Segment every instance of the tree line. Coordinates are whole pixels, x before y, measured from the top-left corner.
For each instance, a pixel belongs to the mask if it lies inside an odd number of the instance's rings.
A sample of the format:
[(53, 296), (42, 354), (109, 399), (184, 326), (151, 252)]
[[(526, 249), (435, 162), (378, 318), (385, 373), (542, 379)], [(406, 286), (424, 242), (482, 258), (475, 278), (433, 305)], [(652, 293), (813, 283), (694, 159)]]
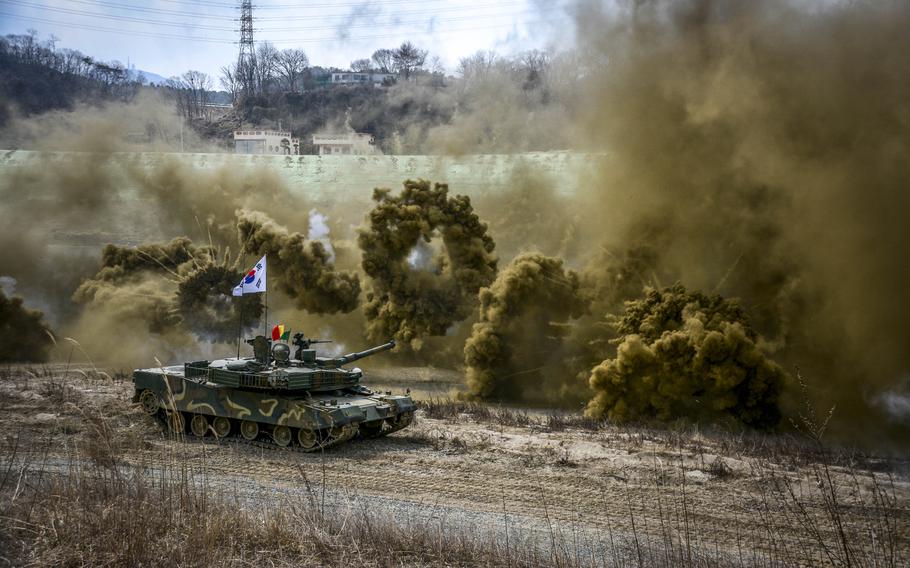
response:
[[(353, 72), (388, 74), (386, 88), (374, 89), (371, 84), (326, 89), (332, 73), (343, 70), (310, 65), (308, 54), (299, 49), (278, 50), (268, 42), (258, 43), (249, 69), (238, 69), (237, 63), (221, 68), (220, 84), (226, 92), (215, 90), (216, 78), (193, 69), (152, 88), (172, 98), (176, 108), (202, 136), (230, 147), (233, 130), (241, 126), (276, 127), (280, 123), (304, 140), (324, 129), (349, 128), (374, 135), (379, 148), (388, 153), (527, 151), (567, 147), (563, 126), (577, 106), (580, 81), (591, 72), (577, 53), (532, 50), (507, 57), (485, 50), (459, 60), (452, 76), (447, 76), (439, 60), (408, 41), (395, 48), (376, 49), (370, 57), (351, 61)], [(77, 98), (92, 103), (118, 98), (129, 99), (145, 86), (143, 79), (117, 61), (105, 62), (87, 56), (76, 50), (57, 48), (54, 37), (42, 42), (32, 30), (26, 35), (11, 35), (0, 39), (0, 101), (12, 101), (28, 114), (56, 108), (69, 108)], [(210, 102), (233, 103), (234, 110), (219, 121), (204, 120)], [(0, 125), (4, 119), (5, 105), (0, 104)]]
[[(220, 84), (230, 95), (235, 104), (250, 99), (255, 100), (283, 93), (297, 93), (324, 82), (331, 73), (342, 70), (317, 66), (311, 67), (308, 56), (303, 50), (295, 48), (279, 50), (269, 42), (260, 42), (254, 51), (252, 58), (221, 67)], [(415, 75), (425, 70), (428, 54), (427, 50), (421, 49), (408, 41), (396, 48), (376, 50), (370, 58), (358, 59), (351, 63), (351, 70), (355, 72), (371, 72), (395, 76), (407, 81), (412, 79)], [(434, 58), (432, 72), (442, 75), (444, 71), (438, 58)]]
[[(92, 98), (106, 100), (112, 99), (127, 100), (133, 97), (144, 83), (143, 78), (131, 72), (120, 61), (103, 61), (84, 54), (76, 49), (57, 48), (57, 39), (53, 37), (43, 41), (39, 39), (37, 31), (30, 30), (25, 34), (12, 34), (0, 37), (0, 97), (15, 104), (22, 113), (29, 114), (57, 108), (69, 108), (76, 100)], [(0, 114), (0, 125), (5, 119), (5, 114)]]

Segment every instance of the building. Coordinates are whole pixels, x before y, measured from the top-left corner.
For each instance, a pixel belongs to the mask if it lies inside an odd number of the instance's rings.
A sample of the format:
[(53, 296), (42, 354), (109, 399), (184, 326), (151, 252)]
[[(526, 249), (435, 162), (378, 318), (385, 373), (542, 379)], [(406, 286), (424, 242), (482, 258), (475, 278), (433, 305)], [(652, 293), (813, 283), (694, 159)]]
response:
[(322, 155), (365, 155), (376, 154), (375, 143), (374, 137), (368, 134), (353, 133), (337, 134), (313, 135), (313, 143), (317, 148), (317, 154)]
[(391, 80), (395, 77), (394, 74), (373, 72), (333, 72), (331, 76), (331, 84), (336, 85), (365, 85), (382, 86), (386, 80)]
[(251, 154), (294, 155), (299, 154), (300, 146), (299, 139), (291, 137), (291, 132), (264, 130), (238, 130), (234, 131), (235, 154)]

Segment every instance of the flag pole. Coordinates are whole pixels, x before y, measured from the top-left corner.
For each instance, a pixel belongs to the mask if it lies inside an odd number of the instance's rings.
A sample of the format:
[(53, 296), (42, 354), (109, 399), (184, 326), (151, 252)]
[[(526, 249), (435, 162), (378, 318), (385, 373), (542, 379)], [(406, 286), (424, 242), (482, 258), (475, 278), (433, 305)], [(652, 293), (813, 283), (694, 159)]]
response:
[(241, 294), (239, 302), (238, 327), (237, 348), (237, 358), (240, 359), (240, 347), (242, 336), (242, 313), (243, 309), (242, 296)]
[(264, 336), (268, 339), (270, 338), (270, 334), (268, 332), (268, 318), (267, 320), (268, 315), (267, 294), (267, 288), (264, 294), (264, 302), (265, 306), (264, 311)]

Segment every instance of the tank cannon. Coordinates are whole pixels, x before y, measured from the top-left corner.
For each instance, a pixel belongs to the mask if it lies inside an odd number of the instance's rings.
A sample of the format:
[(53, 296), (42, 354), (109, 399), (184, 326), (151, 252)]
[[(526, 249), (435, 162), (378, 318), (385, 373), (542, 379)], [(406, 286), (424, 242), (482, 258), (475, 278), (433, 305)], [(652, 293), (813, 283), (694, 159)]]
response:
[(368, 357), (387, 350), (393, 349), (396, 345), (395, 340), (390, 340), (389, 342), (363, 351), (350, 353), (336, 358), (317, 358), (317, 364), (327, 367), (340, 367), (361, 359)]

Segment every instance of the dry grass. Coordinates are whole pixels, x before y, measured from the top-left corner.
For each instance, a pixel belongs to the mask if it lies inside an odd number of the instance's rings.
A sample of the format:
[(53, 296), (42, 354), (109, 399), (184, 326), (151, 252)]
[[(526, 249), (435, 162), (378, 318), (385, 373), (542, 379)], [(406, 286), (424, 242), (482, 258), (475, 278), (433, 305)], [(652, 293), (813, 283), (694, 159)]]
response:
[[(212, 482), (216, 474), (203, 466), (188, 467), (187, 453), (206, 452), (205, 444), (172, 444), (168, 459), (150, 464), (136, 463), (136, 451), (152, 433), (124, 427), (130, 410), (104, 411), (109, 405), (71, 404), (88, 386), (111, 377), (78, 376), (73, 384), (38, 369), (26, 379), (9, 375), (5, 379), (25, 381), (51, 405), (61, 404), (79, 425), (65, 458), (48, 450), (60, 441), (59, 431), (44, 437), (14, 435), (0, 441), (0, 565), (135, 566), (602, 566), (847, 566), (892, 567), (908, 565), (908, 511), (887, 461), (831, 448), (810, 436), (765, 436), (740, 432), (706, 432), (687, 427), (662, 429), (593, 423), (574, 415), (536, 415), (520, 410), (467, 402), (436, 400), (421, 403), (423, 417), (446, 421), (467, 420), (534, 431), (571, 432), (632, 449), (661, 447), (668, 453), (649, 468), (646, 479), (628, 483), (622, 518), (609, 518), (605, 501), (603, 525), (595, 533), (551, 519), (553, 496), (540, 490), (549, 530), (542, 535), (521, 532), (522, 517), (510, 514), (512, 506), (503, 495), (501, 525), (474, 528), (429, 517), (419, 520), (356, 502), (326, 505), (326, 478), (312, 480), (300, 469), (299, 492), (263, 500)], [(748, 527), (731, 542), (720, 537), (725, 528), (701, 508), (698, 491), (688, 477), (692, 459), (717, 483), (733, 483), (749, 475), (729, 498), (730, 515)], [(494, 442), (460, 438), (447, 432), (417, 428), (400, 433), (452, 454), (485, 450)], [(584, 465), (566, 449), (545, 457), (544, 467), (575, 472)], [(746, 460), (751, 470), (747, 474), (729, 467), (727, 459)]]
[[(672, 551), (645, 551), (642, 545), (610, 534), (610, 543), (580, 555), (570, 537), (554, 530), (545, 546), (526, 540), (508, 527), (508, 513), (502, 538), (448, 527), (445, 523), (390, 522), (385, 514), (367, 512), (358, 507), (326, 508), (324, 487), (312, 483), (301, 470), (301, 484), (308, 489), (301, 497), (262, 505), (240, 495), (215, 490), (207, 484), (206, 472), (181, 466), (177, 455), (170, 466), (150, 469), (123, 465), (115, 454), (104, 460), (74, 455), (59, 469), (45, 457), (33, 462), (33, 455), (20, 454), (17, 440), (2, 448), (3, 468), (0, 483), (0, 503), (5, 511), (0, 524), (0, 543), (5, 551), (2, 560), (12, 565), (161, 566), (478, 566), (562, 566), (641, 565), (635, 558), (648, 560), (651, 565), (678, 565), (682, 548), (671, 542)], [(690, 566), (719, 566), (724, 564), (704, 551), (696, 551)], [(116, 443), (99, 441), (95, 447), (116, 448)], [(95, 435), (106, 436), (104, 429)]]
[[(371, 513), (357, 506), (326, 508), (323, 489), (301, 474), (301, 485), (309, 488), (300, 498), (262, 503), (208, 486), (206, 472), (182, 467), (178, 458), (169, 467), (146, 468), (118, 465), (117, 455), (105, 460), (72, 457), (64, 468), (20, 454), (14, 442), (4, 447), (0, 484), (0, 505), (3, 511), (0, 534), (4, 560), (12, 565), (209, 566), (478, 566), (788, 566), (792, 565), (901, 566), (908, 558), (897, 541), (898, 519), (891, 513), (898, 508), (889, 477), (874, 477), (870, 486), (857, 477), (854, 486), (844, 487), (798, 483), (773, 469), (763, 472), (768, 482), (760, 510), (754, 511), (755, 531), (741, 535), (738, 552), (695, 536), (704, 533), (684, 475), (670, 465), (655, 468), (654, 484), (647, 490), (655, 493), (661, 510), (656, 521), (643, 516), (635, 495), (628, 495), (628, 530), (610, 529), (579, 547), (580, 535), (552, 527), (546, 542), (525, 541), (509, 528), (508, 504), (504, 503), (504, 531), (470, 532), (440, 524), (391, 520), (381, 512)], [(793, 525), (803, 527), (800, 548), (784, 546)], [(808, 506), (820, 493), (827, 496), (823, 515)], [(98, 447), (114, 448), (116, 444), (98, 443)]]
[(502, 426), (527, 426), (537, 423), (536, 419), (528, 414), (525, 410), (511, 408), (476, 402), (458, 400), (446, 398), (433, 398), (426, 400), (417, 400), (418, 408), (423, 410), (425, 416), (430, 418), (456, 421), (468, 415), (474, 421), (494, 424)]

